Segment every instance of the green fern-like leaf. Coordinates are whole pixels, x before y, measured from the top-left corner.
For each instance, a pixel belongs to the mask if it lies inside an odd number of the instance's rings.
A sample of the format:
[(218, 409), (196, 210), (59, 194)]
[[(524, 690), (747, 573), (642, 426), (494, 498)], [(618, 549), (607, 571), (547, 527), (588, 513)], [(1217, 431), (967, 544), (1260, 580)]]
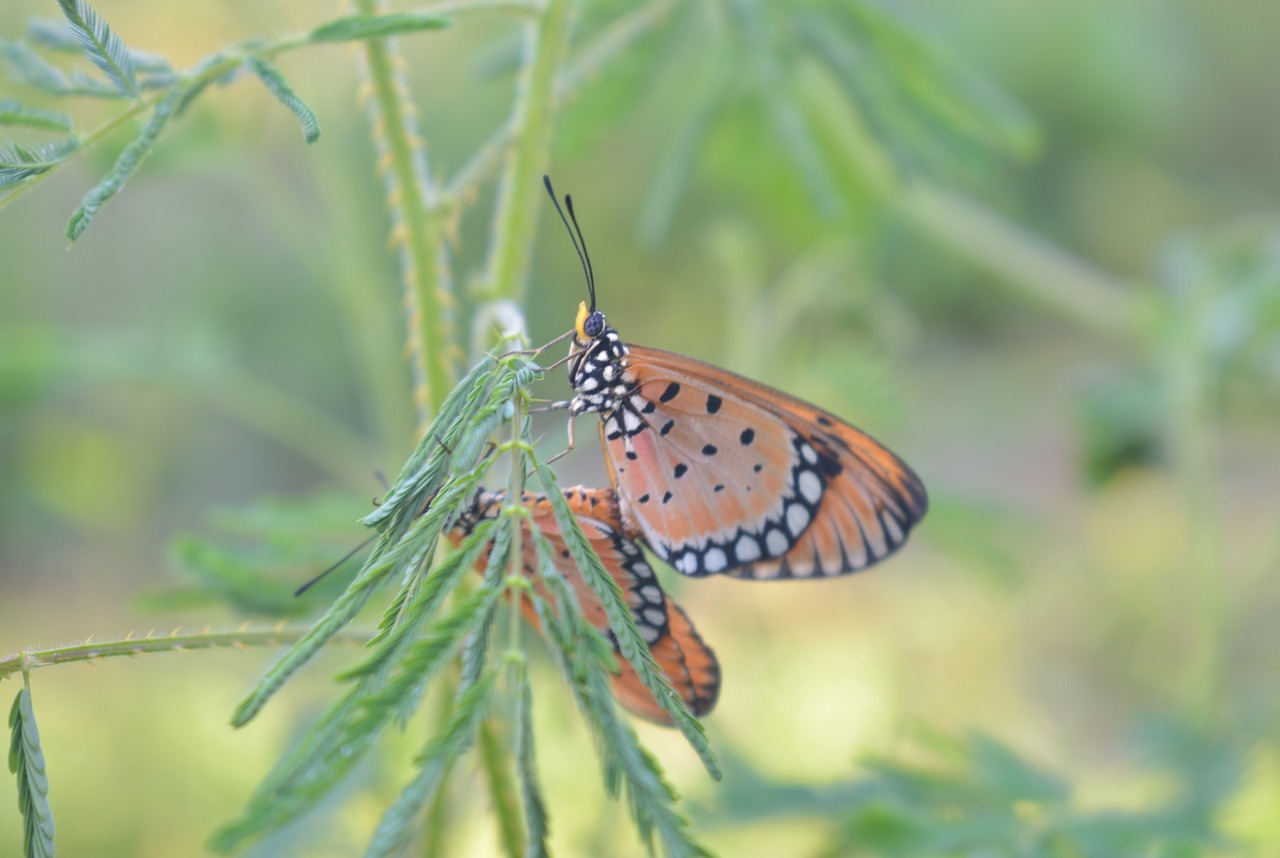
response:
[(0, 99), (0, 125), (15, 126), (57, 131), (70, 131), (73, 124), (70, 116), (63, 113), (27, 106), (13, 99)]
[(517, 705), (516, 718), (517, 740), (516, 754), (517, 772), (524, 811), (526, 831), (526, 845), (525, 858), (547, 858), (548, 819), (537, 772), (532, 715), (532, 690), (528, 679), (526, 666), (522, 661), (516, 668), (516, 683)]
[(27, 858), (53, 858), (55, 827), (48, 798), (49, 786), (44, 758), (29, 689), (23, 687), (15, 697), (9, 717), (11, 739), (8, 757), (8, 770), (16, 775), (19, 807), (24, 820), (23, 855)]
[(447, 719), (414, 762), (419, 772), (404, 789), (382, 818), (366, 852), (366, 858), (395, 858), (403, 853), (410, 843), (424, 813), (438, 791), (449, 764), (472, 744), (496, 680), (497, 671), (489, 671), (472, 684), (462, 688)]
[(136, 97), (141, 94), (132, 58), (125, 44), (86, 0), (58, 0), (77, 41), (90, 60), (124, 93)]
[(174, 108), (183, 97), (182, 87), (175, 87), (168, 92), (154, 108), (151, 116), (138, 135), (121, 153), (112, 169), (102, 181), (85, 195), (80, 206), (68, 222), (67, 235), (74, 242), (87, 228), (103, 204), (118, 192), (139, 165), (142, 159), (150, 150), (172, 115)]
[(296, 93), (276, 67), (266, 61), (256, 57), (250, 57), (247, 61), (247, 65), (270, 92), (295, 115), (302, 127), (305, 142), (309, 145), (317, 141), (320, 135), (320, 127), (314, 114)]
[(12, 143), (0, 144), (0, 187), (6, 187), (18, 184), (25, 180), (48, 171), (64, 160), (77, 150), (80, 144), (80, 138), (73, 136), (61, 140), (28, 146)]
[(584, 620), (571, 587), (555, 570), (550, 547), (540, 533), (533, 533), (538, 548), (540, 575), (556, 606), (532, 593), (533, 604), (553, 651), (569, 683), (581, 714), (592, 732), (601, 761), (606, 792), (617, 799), (624, 791), (640, 838), (651, 848), (655, 833), (666, 855), (690, 858), (711, 854), (692, 837), (685, 819), (673, 808), (678, 796), (652, 755), (639, 743), (633, 730), (619, 716), (609, 683), (612, 649), (598, 632)]
[(62, 93), (68, 89), (69, 83), (62, 71), (48, 62), (23, 42), (0, 40), (0, 55), (5, 61), (13, 78), (17, 81), (47, 92)]
[(622, 654), (634, 668), (638, 676), (662, 708), (670, 714), (674, 723), (697, 753), (713, 778), (719, 780), (721, 776), (720, 768), (700, 723), (670, 686), (635, 624), (625, 599), (617, 583), (604, 567), (587, 540), (548, 468), (540, 463), (536, 469), (538, 478), (546, 492), (567, 547), (585, 580), (601, 601)]
[[(254, 794), (243, 814), (215, 835), (211, 845), (218, 851), (228, 851), (247, 839), (282, 826), (315, 805), (349, 772), (393, 719), (404, 722), (421, 701), (423, 689), (469, 632), (479, 625), (499, 594), (482, 588), (463, 600), (417, 639), (426, 617), (405, 624), (410, 633), (392, 642), (384, 642), (360, 666), (343, 676), (356, 682), (310, 726), (294, 748), (279, 761)], [(488, 544), (491, 527), (478, 529), (432, 572), (439, 577), (457, 577), (475, 563)]]
[(405, 12), (381, 15), (357, 15), (340, 18), (317, 27), (308, 35), (311, 42), (336, 42), (371, 39), (448, 27), (450, 23), (448, 19), (426, 13)]

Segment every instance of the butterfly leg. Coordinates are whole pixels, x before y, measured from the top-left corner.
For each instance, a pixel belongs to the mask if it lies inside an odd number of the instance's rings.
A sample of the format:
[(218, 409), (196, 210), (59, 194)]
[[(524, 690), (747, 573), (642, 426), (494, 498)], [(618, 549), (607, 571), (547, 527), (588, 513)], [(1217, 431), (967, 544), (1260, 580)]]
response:
[(565, 333), (538, 347), (530, 349), (514, 350), (503, 353), (499, 358), (503, 358), (514, 355), (527, 356), (536, 356), (550, 347), (561, 342), (574, 334), (575, 330), (571, 329)]
[(566, 449), (557, 454), (546, 461), (548, 465), (563, 457), (573, 450), (575, 445), (574, 433), (575, 419), (577, 414), (571, 411), (567, 425), (568, 445)]

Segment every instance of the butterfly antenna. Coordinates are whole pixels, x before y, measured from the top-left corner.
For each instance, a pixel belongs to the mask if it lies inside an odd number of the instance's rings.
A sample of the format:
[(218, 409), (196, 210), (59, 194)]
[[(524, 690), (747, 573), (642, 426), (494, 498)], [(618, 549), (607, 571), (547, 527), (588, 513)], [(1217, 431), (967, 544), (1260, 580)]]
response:
[(357, 553), (371, 543), (374, 537), (371, 536), (352, 549), (340, 559), (314, 577), (303, 584), (295, 590), (294, 596), (299, 597), (329, 574), (344, 564)]
[[(585, 253), (585, 241), (580, 246), (578, 238), (574, 236), (574, 231), (564, 213), (553, 189), (549, 175), (544, 174), (544, 184), (547, 191), (570, 236), (572, 242), (579, 256), (587, 282), (591, 302), (590, 309), (594, 312), (596, 304), (593, 273), (588, 258)], [(572, 205), (570, 199), (567, 194), (565, 200), (572, 215)], [(574, 218), (574, 227), (578, 226)], [(582, 232), (578, 229), (579, 238)]]
[(590, 309), (593, 313), (596, 308), (596, 301), (593, 270), (587, 250), (584, 237), (577, 220), (570, 194), (566, 194), (565, 203), (582, 249), (582, 253), (587, 274), (588, 284), (591, 301)]

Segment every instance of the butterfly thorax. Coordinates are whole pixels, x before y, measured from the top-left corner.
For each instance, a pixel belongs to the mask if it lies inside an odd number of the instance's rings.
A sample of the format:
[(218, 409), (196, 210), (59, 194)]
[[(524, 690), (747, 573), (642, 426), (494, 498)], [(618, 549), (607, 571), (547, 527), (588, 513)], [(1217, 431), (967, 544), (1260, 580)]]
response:
[(573, 343), (569, 365), (569, 380), (576, 393), (571, 405), (571, 412), (575, 415), (590, 412), (600, 413), (606, 420), (628, 401), (634, 387), (634, 380), (629, 377), (626, 365), (627, 348), (614, 328), (606, 326), (600, 334), (583, 342), (577, 338)]

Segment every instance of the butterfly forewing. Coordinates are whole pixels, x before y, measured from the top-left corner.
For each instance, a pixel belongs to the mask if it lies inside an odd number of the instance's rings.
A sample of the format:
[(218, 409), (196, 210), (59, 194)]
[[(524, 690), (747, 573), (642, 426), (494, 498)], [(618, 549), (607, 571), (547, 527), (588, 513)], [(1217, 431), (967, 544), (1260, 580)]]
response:
[[(705, 645), (681, 608), (665, 593), (639, 545), (624, 535), (615, 496), (608, 490), (576, 488), (563, 492), (582, 529), (604, 566), (623, 591), (637, 627), (672, 686), (695, 715), (705, 714), (713, 707), (718, 695), (720, 672), (714, 653)], [(522, 500), (530, 511), (532, 523), (550, 543), (556, 568), (571, 587), (587, 621), (614, 642), (619, 673), (613, 677), (613, 690), (620, 703), (636, 714), (659, 723), (672, 723), (618, 649), (602, 604), (582, 576), (569, 553), (549, 502), (543, 496), (526, 493)], [(461, 519), (454, 535), (462, 536), (482, 518), (495, 516), (503, 501), (502, 494), (483, 492), (478, 495), (471, 511)], [(538, 565), (537, 549), (526, 531), (522, 560), (524, 572), (544, 599), (552, 599), (536, 572)], [(540, 624), (530, 599), (522, 600), (522, 614), (537, 628)]]
[(850, 573), (876, 562), (898, 548), (928, 507), (923, 484), (907, 465), (865, 433), (810, 404), (711, 365), (665, 351), (629, 345), (622, 362), (628, 393), (603, 419), (601, 430), (624, 518), (632, 519), (655, 551), (685, 575), (723, 573), (746, 578), (807, 577)]

